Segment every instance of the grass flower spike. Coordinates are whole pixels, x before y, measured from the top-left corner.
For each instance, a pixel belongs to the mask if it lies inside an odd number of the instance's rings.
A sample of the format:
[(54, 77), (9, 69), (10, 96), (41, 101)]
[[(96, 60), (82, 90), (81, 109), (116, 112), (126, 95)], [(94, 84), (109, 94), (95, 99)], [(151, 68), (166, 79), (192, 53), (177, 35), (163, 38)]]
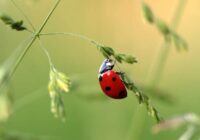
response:
[(63, 100), (61, 94), (64, 92), (69, 92), (69, 88), (71, 84), (69, 77), (68, 77), (63, 73), (62, 73), (55, 69), (55, 67), (51, 67), (50, 72), (50, 79), (48, 87), (50, 97), (51, 101), (51, 111), (54, 115), (55, 117), (64, 119), (65, 117), (65, 113)]
[(186, 41), (181, 36), (175, 32), (173, 28), (168, 25), (161, 19), (155, 16), (151, 9), (146, 3), (142, 1), (142, 9), (143, 15), (146, 21), (151, 24), (155, 24), (154, 25), (158, 30), (164, 37), (166, 41), (173, 42), (177, 49), (178, 50), (182, 49), (187, 50), (188, 45)]
[(192, 140), (198, 137), (199, 137), (200, 125), (200, 119), (198, 115), (192, 112), (193, 113), (188, 113), (181, 115), (173, 117), (174, 118), (166, 119), (166, 120), (159, 123), (155, 125), (154, 125), (153, 129), (152, 129), (154, 133), (158, 133), (162, 131), (171, 130), (175, 130), (182, 127), (187, 129), (179, 136), (178, 140)]

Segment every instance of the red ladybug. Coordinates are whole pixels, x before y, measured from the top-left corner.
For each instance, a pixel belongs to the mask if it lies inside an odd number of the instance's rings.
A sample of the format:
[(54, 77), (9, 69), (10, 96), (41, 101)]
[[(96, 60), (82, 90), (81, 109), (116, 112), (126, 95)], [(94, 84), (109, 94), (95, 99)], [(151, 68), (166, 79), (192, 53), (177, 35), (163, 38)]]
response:
[(99, 82), (102, 89), (105, 94), (110, 97), (116, 99), (121, 99), (127, 97), (127, 92), (124, 84), (117, 72), (113, 71), (114, 64), (112, 60), (110, 59), (105, 59), (102, 64), (99, 70)]

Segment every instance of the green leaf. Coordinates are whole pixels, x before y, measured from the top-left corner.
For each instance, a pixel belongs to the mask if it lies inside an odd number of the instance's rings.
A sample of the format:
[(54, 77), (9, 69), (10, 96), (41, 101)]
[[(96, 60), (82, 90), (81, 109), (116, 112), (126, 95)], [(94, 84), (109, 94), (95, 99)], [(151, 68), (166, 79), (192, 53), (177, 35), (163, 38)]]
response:
[(125, 62), (131, 64), (135, 63), (137, 62), (136, 58), (130, 55), (122, 54), (116, 54), (114, 50), (110, 47), (101, 45), (97, 45), (97, 47), (99, 50), (104, 56), (104, 57), (108, 58), (112, 56), (114, 57), (116, 61), (120, 63)]
[(177, 49), (183, 48), (183, 49), (187, 50), (188, 46), (186, 41), (177, 34), (173, 32), (172, 34), (172, 38), (176, 47), (177, 47)]
[(123, 58), (122, 57), (123, 54), (115, 54), (114, 57), (116, 60), (117, 61), (120, 63), (122, 63)]
[(114, 50), (110, 47), (106, 46), (102, 48), (104, 49), (104, 50), (109, 56), (114, 55)]
[(142, 8), (143, 14), (145, 18), (149, 23), (153, 23), (154, 21), (154, 16), (152, 11), (148, 5), (143, 2), (142, 4)]
[(14, 23), (14, 21), (10, 16), (0, 13), (0, 18), (5, 24), (9, 24), (10, 25)]
[(122, 61), (127, 63), (132, 64), (137, 62), (136, 58), (130, 55), (122, 54), (115, 54), (114, 57), (119, 63), (122, 63)]
[(129, 55), (125, 56), (125, 57), (124, 61), (130, 64), (137, 63), (137, 62), (136, 58), (130, 55)]
[(107, 58), (113, 55), (114, 55), (114, 51), (111, 47), (99, 45), (97, 45), (97, 47), (99, 50), (104, 56), (105, 57)]
[(158, 29), (162, 34), (166, 36), (170, 34), (170, 30), (166, 23), (163, 21), (159, 19), (158, 18), (156, 24)]

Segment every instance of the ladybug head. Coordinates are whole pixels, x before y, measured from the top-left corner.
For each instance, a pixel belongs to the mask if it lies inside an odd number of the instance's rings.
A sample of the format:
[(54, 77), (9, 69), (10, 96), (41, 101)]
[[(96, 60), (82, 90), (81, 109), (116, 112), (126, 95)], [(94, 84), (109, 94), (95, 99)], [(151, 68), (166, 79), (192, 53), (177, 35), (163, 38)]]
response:
[(113, 60), (111, 59), (105, 59), (100, 67), (99, 72), (101, 74), (109, 70), (112, 70), (115, 64)]

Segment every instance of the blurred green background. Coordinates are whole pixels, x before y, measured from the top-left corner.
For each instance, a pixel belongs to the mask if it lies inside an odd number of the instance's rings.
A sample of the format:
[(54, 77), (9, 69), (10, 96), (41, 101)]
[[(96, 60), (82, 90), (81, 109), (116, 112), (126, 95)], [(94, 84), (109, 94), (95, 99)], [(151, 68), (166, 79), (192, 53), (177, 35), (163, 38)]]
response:
[[(138, 102), (135, 96), (129, 92), (129, 97), (123, 100), (114, 100), (104, 96), (99, 86), (97, 78), (98, 70), (101, 63), (104, 59), (94, 46), (83, 40), (71, 37), (61, 36), (47, 36), (42, 39), (49, 52), (56, 67), (71, 77), (74, 83), (71, 91), (67, 94), (63, 95), (66, 109), (66, 122), (62, 123), (59, 119), (55, 119), (50, 111), (50, 100), (48, 95), (47, 86), (49, 77), (49, 67), (47, 59), (39, 46), (37, 41), (29, 51), (12, 79), (12, 90), (15, 95), (15, 110), (10, 119), (5, 123), (0, 125), (12, 132), (16, 132), (38, 136), (58, 140), (120, 140), (124, 139), (147, 140), (161, 140), (177, 139), (184, 129), (179, 129), (175, 131), (162, 132), (156, 135), (151, 132), (152, 125), (155, 124), (154, 119), (148, 116), (144, 106), (138, 106)], [(150, 68), (153, 63), (162, 44), (163, 38), (159, 32), (152, 26), (146, 23), (142, 17), (141, 12), (141, 3), (137, 0), (67, 0), (69, 1), (62, 0), (43, 32), (71, 32), (82, 34), (112, 47), (119, 52), (126, 53), (136, 56), (139, 62), (134, 65), (126, 65), (120, 66), (138, 83), (146, 84), (147, 80), (147, 75)], [(189, 45), (189, 52), (177, 52), (174, 46), (171, 46), (171, 51), (165, 67), (162, 79), (159, 84), (159, 88), (171, 94), (175, 101), (173, 104), (153, 99), (151, 100), (164, 118), (188, 112), (193, 112), (200, 114), (199, 106), (200, 90), (200, 67), (199, 63), (200, 55), (199, 41), (200, 31), (200, 14), (199, 9), (200, 1), (194, 0), (188, 0), (179, 25), (177, 30), (187, 41)], [(0, 22), (0, 61), (1, 63), (8, 58), (20, 43), (29, 37), (29, 33), (13, 31)], [(55, 1), (43, 0), (15, 0), (31, 20), (35, 27), (39, 27)], [(178, 0), (167, 0), (163, 1), (145, 0), (151, 7), (155, 14), (169, 23), (177, 6)], [(16, 8), (8, 0), (0, 0), (0, 10), (10, 15), (16, 19), (24, 19)]]

